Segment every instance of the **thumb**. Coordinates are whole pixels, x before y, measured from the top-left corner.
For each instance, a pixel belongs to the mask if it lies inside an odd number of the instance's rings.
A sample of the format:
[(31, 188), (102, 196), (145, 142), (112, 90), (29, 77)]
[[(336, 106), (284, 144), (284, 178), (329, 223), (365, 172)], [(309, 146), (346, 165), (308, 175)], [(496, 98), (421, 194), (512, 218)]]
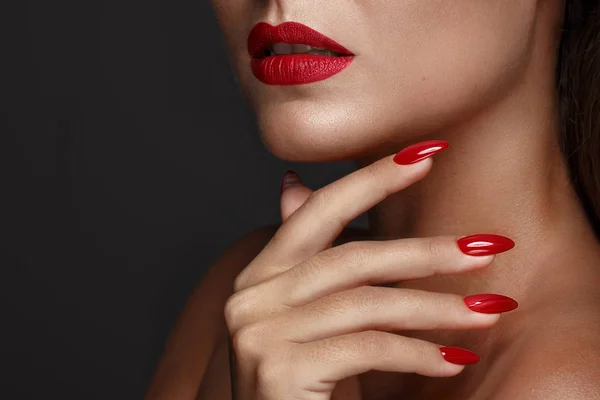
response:
[(284, 175), (281, 184), (281, 201), (280, 199), (282, 223), (284, 222), (306, 201), (313, 191), (304, 185), (299, 175), (294, 171), (287, 171)]

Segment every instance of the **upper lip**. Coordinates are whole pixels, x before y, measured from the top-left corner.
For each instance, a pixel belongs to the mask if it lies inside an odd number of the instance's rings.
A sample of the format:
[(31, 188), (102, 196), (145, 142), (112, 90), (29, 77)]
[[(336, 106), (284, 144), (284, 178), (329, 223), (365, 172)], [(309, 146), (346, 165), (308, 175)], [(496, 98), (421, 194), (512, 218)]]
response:
[(248, 40), (248, 52), (252, 58), (262, 58), (269, 47), (277, 43), (302, 44), (318, 48), (322, 48), (344, 55), (353, 55), (350, 51), (332, 39), (303, 24), (295, 22), (288, 22), (275, 26), (269, 24), (264, 22), (260, 22), (254, 26), (249, 35)]

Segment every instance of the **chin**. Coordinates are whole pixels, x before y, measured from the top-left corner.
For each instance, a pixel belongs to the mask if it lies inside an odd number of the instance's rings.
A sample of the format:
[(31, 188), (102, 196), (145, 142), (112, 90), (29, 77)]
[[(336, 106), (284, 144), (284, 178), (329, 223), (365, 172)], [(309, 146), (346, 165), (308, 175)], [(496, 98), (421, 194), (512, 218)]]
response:
[(328, 162), (352, 160), (375, 150), (385, 142), (384, 137), (389, 135), (382, 134), (381, 130), (373, 126), (373, 118), (365, 115), (369, 112), (358, 104), (324, 103), (318, 101), (303, 99), (268, 105), (263, 105), (255, 110), (258, 126), (263, 143), (272, 154), (281, 159), (296, 162)]
[(433, 115), (428, 107), (423, 106), (410, 99), (395, 98), (390, 102), (396, 105), (394, 113), (381, 102), (381, 96), (364, 95), (359, 101), (325, 100), (308, 97), (281, 102), (267, 101), (253, 106), (262, 142), (271, 153), (281, 159), (294, 162), (331, 162), (355, 160), (373, 155), (391, 154), (409, 144), (428, 139), (439, 139), (438, 135), (443, 127), (462, 115), (467, 108), (463, 106), (456, 107), (457, 103), (449, 101), (443, 103), (454, 105), (448, 108), (437, 107)]

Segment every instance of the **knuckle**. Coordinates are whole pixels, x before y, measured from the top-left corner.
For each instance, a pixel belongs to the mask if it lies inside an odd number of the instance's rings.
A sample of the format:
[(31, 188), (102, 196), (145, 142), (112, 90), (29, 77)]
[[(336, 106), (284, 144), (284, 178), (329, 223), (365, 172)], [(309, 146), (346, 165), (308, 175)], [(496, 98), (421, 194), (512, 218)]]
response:
[(310, 195), (306, 202), (306, 207), (319, 218), (322, 224), (337, 226), (343, 222), (343, 217), (339, 210), (333, 209), (331, 205), (335, 203), (336, 193), (335, 189), (330, 186), (326, 186), (315, 191)]
[(284, 357), (280, 356), (270, 356), (263, 359), (258, 363), (256, 371), (256, 382), (258, 391), (264, 393), (277, 393), (280, 391), (276, 388), (285, 386), (285, 382), (289, 377), (287, 373), (288, 364), (284, 361)]
[(232, 346), (238, 357), (243, 358), (249, 357), (250, 358), (258, 358), (261, 352), (265, 338), (265, 330), (260, 324), (250, 324), (252, 325), (247, 325), (239, 329), (232, 337)]
[(301, 263), (301, 268), (294, 268), (293, 271), (299, 274), (310, 274), (307, 278), (311, 279), (314, 276), (319, 276), (321, 271), (331, 265), (335, 263), (338, 258), (338, 255), (328, 249), (308, 258)]
[[(330, 274), (332, 269), (338, 273), (347, 274), (358, 277), (368, 274), (364, 268), (370, 264), (373, 260), (371, 246), (367, 243), (356, 241), (342, 244), (325, 250), (309, 258), (303, 262), (303, 267), (298, 272), (309, 274), (302, 279), (310, 279)], [(366, 280), (361, 284), (371, 284), (370, 280)]]
[(312, 316), (331, 317), (336, 316), (343, 313), (346, 309), (350, 308), (338, 294), (334, 294), (322, 298), (304, 306), (298, 309), (299, 312), (306, 312)]
[(375, 162), (370, 164), (364, 168), (363, 169), (362, 171), (366, 174), (367, 174), (367, 178), (376, 178), (382, 175), (382, 174), (386, 168), (384, 167), (389, 167), (389, 163), (386, 161), (380, 160), (379, 162)]
[(350, 263), (353, 265), (362, 265), (369, 262), (373, 251), (372, 245), (370, 243), (362, 241), (351, 241), (338, 246), (333, 248), (336, 253), (338, 258), (343, 258), (345, 263)]
[(426, 296), (428, 295), (428, 292), (418, 290), (410, 289), (405, 289), (402, 294), (402, 296), (397, 300), (401, 302), (401, 306), (406, 310), (410, 318), (422, 318), (424, 314), (429, 311), (430, 312), (429, 308), (430, 302), (427, 302)]
[(435, 260), (440, 261), (446, 260), (451, 254), (453, 242), (451, 238), (447, 236), (438, 236), (436, 237), (431, 237), (419, 239), (419, 250), (423, 253), (427, 255)]
[(352, 306), (358, 309), (369, 312), (374, 311), (385, 305), (384, 292), (379, 288), (371, 286), (362, 286), (348, 292), (349, 294), (348, 298)]
[(309, 196), (305, 203), (308, 207), (313, 208), (322, 209), (328, 203), (328, 199), (330, 199), (331, 195), (330, 190), (327, 190), (327, 186), (323, 188), (320, 188), (312, 192)]
[(380, 162), (375, 162), (365, 167), (360, 171), (363, 176), (361, 176), (362, 181), (363, 180), (368, 180), (375, 179), (380, 175), (382, 170)]
[(261, 273), (267, 268), (263, 265), (257, 264), (251, 262), (237, 275), (233, 283), (233, 289), (234, 293), (242, 291), (247, 289), (251, 287), (255, 284), (254, 282), (260, 279)]
[(366, 261), (367, 247), (365, 244), (358, 241), (352, 241), (354, 242), (349, 242), (330, 248), (319, 253), (315, 256), (311, 258), (320, 265), (324, 267), (334, 265), (344, 266), (361, 264)]
[[(302, 262), (302, 268), (295, 268), (294, 270), (303, 281), (312, 282), (312, 279), (330, 274), (334, 269), (339, 273), (349, 273), (355, 276), (359, 276), (365, 273), (361, 273), (361, 268), (369, 264), (371, 257), (368, 245), (360, 242), (349, 242), (325, 250), (307, 259)], [(370, 284), (370, 282), (363, 282), (363, 284)]]
[(380, 162), (376, 162), (369, 165), (362, 170), (365, 176), (361, 179), (367, 180), (373, 183), (372, 188), (376, 190), (381, 190), (386, 196), (392, 193), (391, 187), (389, 183), (385, 178), (385, 173), (389, 166), (387, 162), (386, 163)]
[[(426, 341), (419, 340), (410, 344), (413, 348), (413, 352), (417, 361), (421, 365), (427, 365), (433, 361), (437, 361), (439, 357), (436, 357), (437, 353), (434, 353), (434, 345)], [(437, 346), (435, 351), (439, 352)]]
[(365, 331), (360, 334), (357, 341), (355, 342), (357, 347), (357, 352), (363, 356), (373, 360), (387, 359), (391, 355), (392, 349), (389, 334), (383, 332), (373, 331)]
[(335, 293), (323, 298), (318, 303), (318, 309), (323, 315), (340, 314), (350, 311), (354, 314), (358, 312), (363, 314), (372, 312), (380, 307), (384, 306), (384, 300), (381, 292), (378, 288), (370, 286), (363, 286), (346, 291)]
[(235, 279), (233, 284), (233, 288), (234, 292), (238, 292), (242, 290), (246, 287), (246, 282), (247, 280), (246, 275), (243, 270)]
[(429, 256), (435, 259), (439, 258), (443, 253), (444, 251), (444, 247), (442, 242), (439, 238), (435, 237), (437, 238), (430, 238), (426, 239), (425, 244), (425, 249), (424, 249)]
[(247, 294), (245, 291), (235, 293), (227, 299), (224, 308), (224, 316), (226, 324), (230, 332), (235, 332), (240, 324), (242, 323), (248, 313), (250, 306)]
[(229, 297), (226, 302), (224, 308), (224, 316), (227, 327), (231, 331), (234, 326), (235, 326), (238, 319), (238, 311), (240, 302), (239, 298), (240, 296), (236, 293)]

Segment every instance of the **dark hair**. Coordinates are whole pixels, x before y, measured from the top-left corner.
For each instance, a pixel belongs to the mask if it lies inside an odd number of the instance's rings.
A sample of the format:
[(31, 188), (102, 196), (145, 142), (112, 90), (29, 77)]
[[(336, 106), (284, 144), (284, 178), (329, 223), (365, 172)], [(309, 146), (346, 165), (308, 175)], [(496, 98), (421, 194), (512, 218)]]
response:
[(600, 11), (600, 0), (566, 0), (564, 20), (559, 52), (558, 75), (558, 91), (560, 102), (561, 132), (561, 147), (566, 157), (571, 173), (571, 178), (579, 197), (597, 236), (600, 237)]

